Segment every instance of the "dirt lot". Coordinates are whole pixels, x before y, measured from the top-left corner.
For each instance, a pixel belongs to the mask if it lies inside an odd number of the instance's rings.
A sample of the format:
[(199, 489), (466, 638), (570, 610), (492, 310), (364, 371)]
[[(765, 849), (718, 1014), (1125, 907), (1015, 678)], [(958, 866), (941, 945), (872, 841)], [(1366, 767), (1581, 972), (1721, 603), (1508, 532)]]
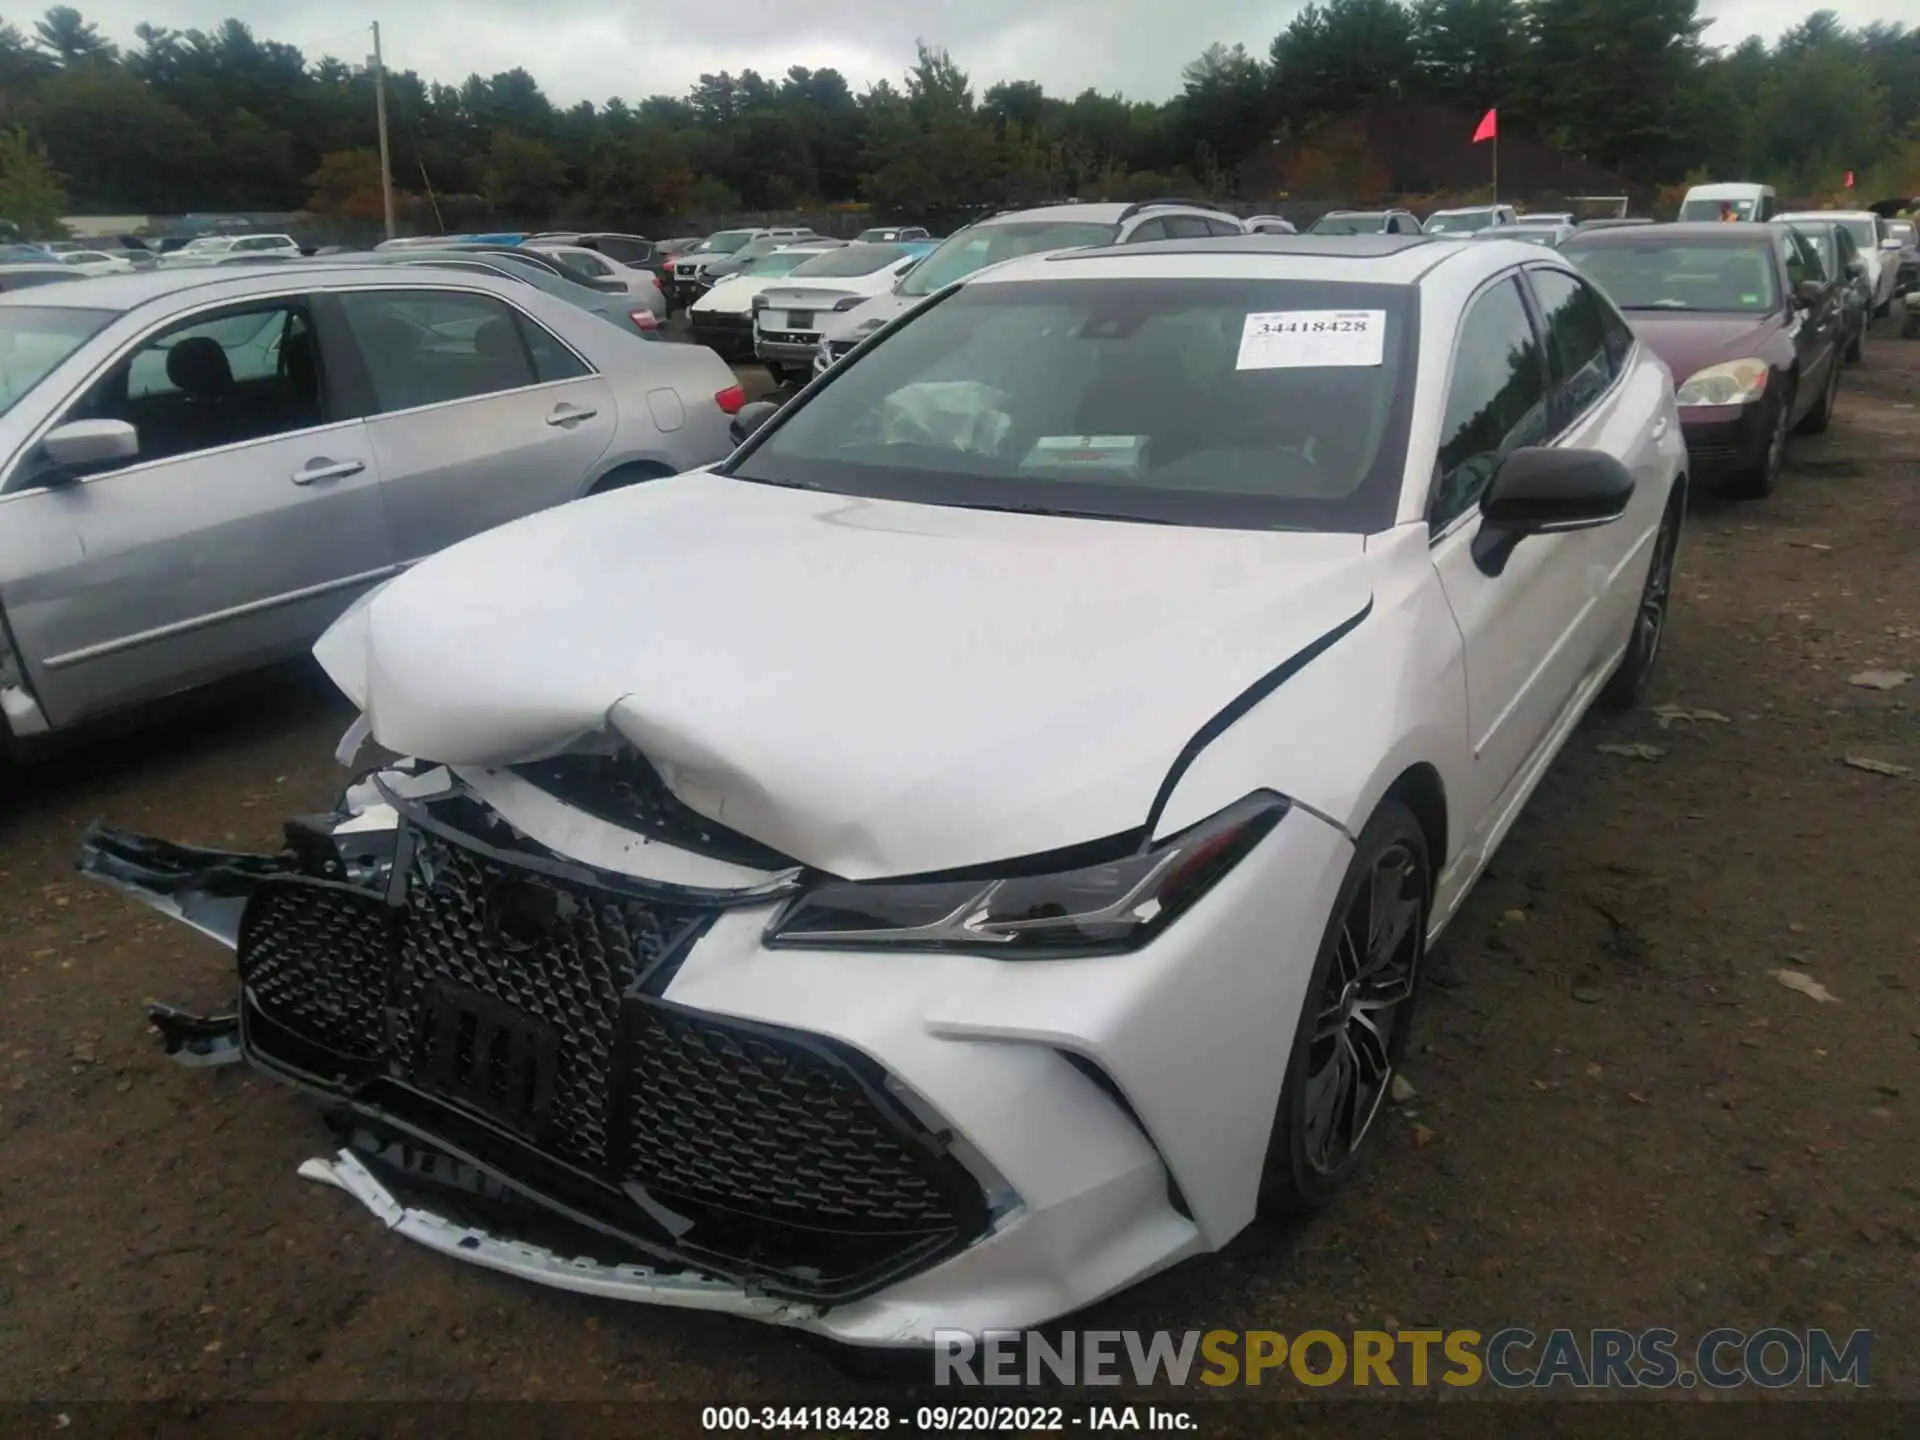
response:
[[(1920, 1397), (1920, 1176), (1913, 1161), (1920, 1092), (1920, 780), (1849, 768), (1846, 756), (1920, 767), (1920, 679), (1886, 692), (1848, 684), (1860, 670), (1920, 667), (1920, 349), (1883, 325), (1845, 383), (1832, 435), (1796, 444), (1790, 477), (1769, 502), (1697, 504), (1656, 700), (1716, 718), (1590, 722), (1570, 746), (1441, 951), (1409, 1071), (1418, 1096), (1391, 1120), (1377, 1162), (1344, 1202), (1308, 1225), (1261, 1231), (1102, 1306), (1085, 1323), (1111, 1329), (1622, 1325), (1872, 1328), (1877, 1392)], [(306, 1102), (242, 1071), (188, 1072), (157, 1053), (139, 1007), (149, 997), (218, 1008), (231, 997), (222, 951), (72, 875), (77, 837), (91, 817), (201, 843), (272, 847), (283, 812), (323, 806), (337, 786), (329, 752), (351, 716), (315, 676), (299, 670), (232, 687), (192, 713), (6, 778), (0, 851), (0, 1397), (540, 1398), (847, 1401), (847, 1385), (800, 1340), (742, 1322), (584, 1301), (451, 1264), (389, 1236), (342, 1195), (295, 1178), (325, 1136)], [(1780, 968), (1811, 975), (1839, 998), (1824, 1004), (1777, 981)], [(1604, 743), (1658, 746), (1653, 758), (1600, 753)]]

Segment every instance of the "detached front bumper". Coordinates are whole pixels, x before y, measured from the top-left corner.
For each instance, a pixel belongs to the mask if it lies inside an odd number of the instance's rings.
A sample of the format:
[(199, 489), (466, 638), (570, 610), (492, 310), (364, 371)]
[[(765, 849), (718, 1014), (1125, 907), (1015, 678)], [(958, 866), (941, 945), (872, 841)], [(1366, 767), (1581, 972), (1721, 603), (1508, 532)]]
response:
[[(1350, 848), (1337, 830), (1296, 811), (1170, 932), (1134, 955), (1021, 965), (978, 956), (768, 950), (761, 938), (791, 874), (726, 891), (667, 884), (628, 872), (609, 848), (588, 866), (528, 839), (534, 815), (493, 806), (452, 771), (403, 766), (351, 789), (334, 815), (291, 823), (280, 856), (232, 856), (90, 831), (80, 867), (234, 946), (240, 989), (228, 1030), (239, 1058), (326, 1101), (336, 1152), (302, 1172), (346, 1190), (397, 1231), (446, 1254), (550, 1285), (620, 1298), (717, 1310), (876, 1347), (928, 1344), (937, 1328), (984, 1329), (1039, 1325), (1230, 1238), (1251, 1216), (1265, 1140), (1315, 947)], [(155, 1017), (189, 1063), (219, 1063), (218, 1022)]]

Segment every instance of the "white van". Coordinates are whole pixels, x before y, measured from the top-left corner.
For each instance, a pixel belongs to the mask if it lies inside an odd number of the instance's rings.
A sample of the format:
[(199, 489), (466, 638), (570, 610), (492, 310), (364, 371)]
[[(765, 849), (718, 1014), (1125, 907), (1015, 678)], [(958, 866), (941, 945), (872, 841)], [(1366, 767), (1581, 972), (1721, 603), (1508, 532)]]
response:
[(1774, 187), (1744, 182), (1695, 185), (1684, 196), (1677, 219), (1683, 222), (1731, 220), (1754, 222), (1774, 219), (1778, 208)]

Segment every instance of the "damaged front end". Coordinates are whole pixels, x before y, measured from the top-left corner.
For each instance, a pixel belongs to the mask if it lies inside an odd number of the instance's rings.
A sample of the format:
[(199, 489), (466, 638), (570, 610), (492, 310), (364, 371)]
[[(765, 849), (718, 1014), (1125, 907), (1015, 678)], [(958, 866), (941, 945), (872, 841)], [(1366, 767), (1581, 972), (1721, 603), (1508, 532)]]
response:
[[(680, 808), (637, 754), (620, 749), (479, 773), (403, 761), (361, 777), (328, 815), (288, 821), (280, 854), (234, 854), (174, 845), (96, 826), (87, 833), (79, 868), (233, 948), (239, 987), (232, 1015), (194, 1016), (163, 1006), (149, 1011), (171, 1055), (198, 1066), (240, 1060), (324, 1098), (340, 1150), (302, 1172), (349, 1191), (395, 1229), (447, 1253), (568, 1289), (733, 1311), (791, 1323), (875, 1292), (970, 1245), (992, 1224), (987, 1192), (912, 1096), (864, 1053), (828, 1037), (677, 1005), (666, 992), (690, 949), (729, 910), (770, 905), (802, 885), (801, 868)], [(672, 848), (690, 879), (658, 880), (624, 864), (636, 848)], [(571, 828), (566, 853), (534, 836), (557, 815)], [(494, 802), (513, 796), (514, 821)]]

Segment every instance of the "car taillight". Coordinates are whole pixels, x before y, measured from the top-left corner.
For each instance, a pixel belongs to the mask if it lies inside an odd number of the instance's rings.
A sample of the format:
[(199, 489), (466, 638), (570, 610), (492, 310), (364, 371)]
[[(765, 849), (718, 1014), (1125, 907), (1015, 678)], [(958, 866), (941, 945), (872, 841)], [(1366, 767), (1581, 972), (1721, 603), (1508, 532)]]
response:
[(737, 384), (717, 392), (714, 397), (722, 412), (730, 416), (738, 414), (746, 402), (746, 396), (743, 388)]
[(652, 330), (657, 328), (659, 322), (650, 310), (636, 310), (630, 313), (630, 318), (637, 328), (644, 330)]

